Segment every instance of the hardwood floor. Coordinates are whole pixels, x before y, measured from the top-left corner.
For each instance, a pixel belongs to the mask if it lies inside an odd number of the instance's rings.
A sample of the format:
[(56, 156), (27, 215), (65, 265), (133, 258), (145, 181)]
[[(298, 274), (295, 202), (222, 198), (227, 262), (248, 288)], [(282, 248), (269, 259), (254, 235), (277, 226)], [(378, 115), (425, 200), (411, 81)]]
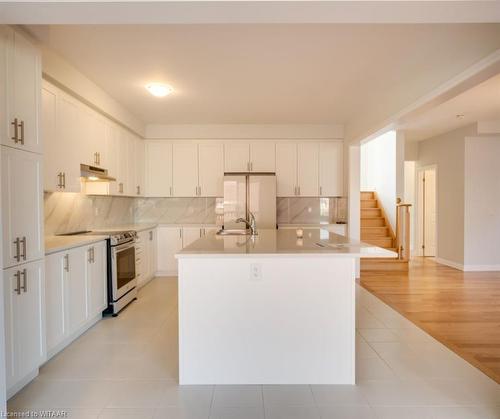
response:
[(464, 272), (438, 264), (431, 259), (416, 258), (410, 262), (409, 272), (382, 272), (370, 271), (361, 273), (360, 284), (387, 304), (500, 384), (500, 272)]

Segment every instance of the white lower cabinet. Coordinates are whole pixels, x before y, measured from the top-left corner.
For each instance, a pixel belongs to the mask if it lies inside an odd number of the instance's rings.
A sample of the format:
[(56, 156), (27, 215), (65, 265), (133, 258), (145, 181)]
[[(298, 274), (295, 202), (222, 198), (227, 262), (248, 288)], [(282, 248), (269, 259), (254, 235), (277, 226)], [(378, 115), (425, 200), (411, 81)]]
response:
[(45, 292), (44, 283), (44, 261), (41, 260), (20, 265), (4, 271), (4, 282), (6, 361), (7, 396), (10, 397), (19, 390), (38, 374), (38, 368), (44, 361), (46, 357), (45, 332), (44, 297)]
[(106, 243), (104, 241), (52, 254), (46, 257), (46, 308), (45, 312), (46, 322), (47, 350), (49, 358), (66, 346), (100, 318), (101, 313), (107, 306), (107, 276)]
[(157, 232), (157, 256), (158, 254), (157, 270), (160, 275), (177, 275), (177, 261), (175, 258), (175, 254), (182, 249), (182, 227), (165, 227), (159, 226)]
[(205, 227), (203, 226), (200, 227), (186, 226), (185, 227), (181, 226), (159, 226), (157, 232), (157, 271), (159, 275), (177, 275), (178, 270), (178, 266), (175, 254), (195, 241), (208, 234), (216, 232), (218, 228), (214, 226)]
[(156, 230), (153, 229), (144, 231), (138, 233), (138, 238), (136, 242), (136, 272), (138, 287), (142, 287), (152, 279), (156, 272)]

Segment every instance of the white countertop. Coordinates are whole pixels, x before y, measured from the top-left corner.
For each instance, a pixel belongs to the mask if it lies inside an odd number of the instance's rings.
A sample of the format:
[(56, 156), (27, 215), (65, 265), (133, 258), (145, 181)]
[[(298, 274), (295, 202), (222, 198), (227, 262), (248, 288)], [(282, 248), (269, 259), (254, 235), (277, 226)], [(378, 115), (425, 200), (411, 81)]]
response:
[(303, 239), (296, 238), (296, 231), (292, 229), (272, 230), (259, 230), (257, 237), (245, 236), (219, 236), (214, 233), (205, 236), (197, 240), (179, 252), (176, 256), (177, 258), (194, 257), (206, 257), (219, 256), (223, 257), (249, 255), (301, 255), (305, 256), (318, 255), (343, 257), (347, 256), (362, 257), (397, 257), (396, 253), (388, 250), (341, 236), (324, 229), (305, 229)]
[(72, 236), (45, 236), (45, 255), (55, 253), (73, 248), (84, 246), (90, 244), (99, 242), (105, 240), (109, 238), (109, 236), (103, 235), (76, 235)]

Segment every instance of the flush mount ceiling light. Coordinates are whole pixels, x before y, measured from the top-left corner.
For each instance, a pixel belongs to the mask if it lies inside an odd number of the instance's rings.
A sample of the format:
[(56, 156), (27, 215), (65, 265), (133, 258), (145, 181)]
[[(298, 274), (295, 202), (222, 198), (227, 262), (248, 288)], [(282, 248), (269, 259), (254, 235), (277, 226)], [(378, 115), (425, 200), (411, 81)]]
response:
[(170, 86), (165, 84), (157, 83), (151, 83), (147, 85), (146, 84), (146, 88), (153, 96), (160, 97), (164, 97), (172, 93), (174, 89)]

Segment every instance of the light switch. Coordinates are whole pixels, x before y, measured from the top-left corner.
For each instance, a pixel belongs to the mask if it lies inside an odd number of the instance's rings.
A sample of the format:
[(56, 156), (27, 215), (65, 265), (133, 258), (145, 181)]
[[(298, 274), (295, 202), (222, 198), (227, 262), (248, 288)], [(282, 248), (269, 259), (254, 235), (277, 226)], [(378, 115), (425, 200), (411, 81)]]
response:
[(250, 279), (253, 280), (261, 280), (262, 278), (262, 268), (261, 264), (251, 264), (250, 267)]

